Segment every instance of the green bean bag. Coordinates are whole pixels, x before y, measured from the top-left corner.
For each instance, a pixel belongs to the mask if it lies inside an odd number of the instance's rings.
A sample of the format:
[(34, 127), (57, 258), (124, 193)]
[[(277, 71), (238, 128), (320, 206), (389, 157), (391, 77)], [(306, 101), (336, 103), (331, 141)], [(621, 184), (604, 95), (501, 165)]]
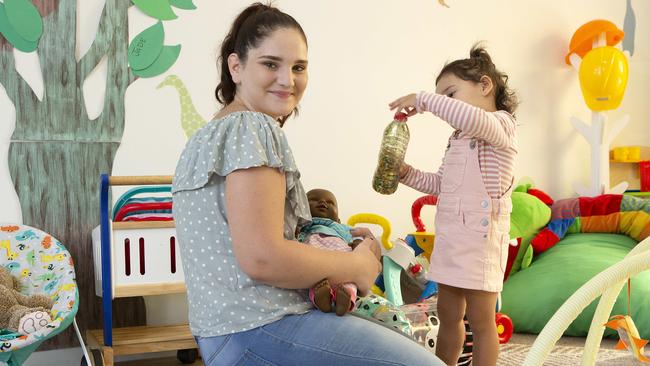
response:
[[(574, 233), (566, 236), (555, 245), (536, 257), (529, 267), (511, 275), (505, 283), (502, 294), (503, 306), (501, 311), (509, 316), (513, 321), (516, 332), (538, 334), (561, 305), (580, 287), (597, 274), (624, 258), (638, 242), (627, 235), (600, 233)], [(650, 314), (648, 307), (650, 303), (650, 272), (643, 272), (631, 279), (631, 315), (639, 331), (641, 338), (646, 339), (650, 338)], [(570, 336), (586, 336), (598, 302), (599, 297), (583, 311), (563, 334)], [(625, 285), (620, 293), (611, 314), (627, 314), (628, 305), (627, 288)], [(606, 329), (605, 336), (615, 336), (614, 330)]]

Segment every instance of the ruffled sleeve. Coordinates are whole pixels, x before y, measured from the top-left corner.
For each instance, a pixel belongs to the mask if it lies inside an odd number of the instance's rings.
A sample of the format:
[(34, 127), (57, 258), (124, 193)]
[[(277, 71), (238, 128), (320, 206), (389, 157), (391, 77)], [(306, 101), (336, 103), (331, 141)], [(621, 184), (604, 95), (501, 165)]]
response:
[(311, 219), (304, 189), (299, 181), (300, 175), (286, 137), (276, 120), (262, 113), (245, 111), (230, 114), (219, 120), (212, 121), (194, 134), (188, 142), (178, 162), (173, 181), (172, 193), (198, 189), (206, 185), (214, 174), (224, 177), (236, 170), (262, 166), (277, 168), (284, 172), (286, 179), (287, 199), (293, 212), (298, 216), (298, 225), (303, 224)]

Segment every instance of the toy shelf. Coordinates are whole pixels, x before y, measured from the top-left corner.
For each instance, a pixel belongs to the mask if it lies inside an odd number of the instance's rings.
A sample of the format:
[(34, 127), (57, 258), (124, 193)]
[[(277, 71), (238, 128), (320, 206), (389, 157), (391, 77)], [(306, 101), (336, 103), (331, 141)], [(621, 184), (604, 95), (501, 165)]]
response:
[[(113, 298), (136, 296), (146, 296), (186, 292), (180, 259), (175, 241), (175, 226), (173, 221), (114, 222), (108, 221), (111, 234), (110, 240), (111, 262), (111, 293)], [(93, 231), (94, 257), (96, 274), (100, 274), (102, 266), (101, 239), (100, 226)], [(96, 296), (103, 297), (102, 276), (96, 276), (95, 281)]]
[[(86, 335), (95, 366), (113, 366), (115, 356), (176, 350), (179, 361), (186, 363), (193, 363), (198, 355), (196, 343), (188, 324), (159, 326), (143, 326), (112, 328), (113, 298), (181, 293), (186, 291), (174, 221), (125, 221), (113, 222), (109, 192), (110, 186), (164, 185), (164, 191), (169, 193), (172, 176), (109, 176), (103, 173), (100, 178), (100, 225), (93, 230), (93, 253), (95, 268), (95, 295), (102, 297), (103, 329), (87, 330)], [(163, 189), (139, 187), (138, 192), (162, 192)]]
[(113, 343), (112, 347), (106, 347), (104, 344), (103, 330), (91, 330), (87, 332), (88, 344), (91, 349), (98, 349), (102, 351), (103, 365), (113, 365), (115, 355), (128, 355), (166, 351), (170, 350), (189, 349), (196, 348), (196, 344), (192, 335), (187, 325), (177, 325), (171, 326), (147, 327), (149, 326), (115, 328), (113, 334)]
[[(650, 160), (650, 147), (640, 146), (636, 146), (634, 147), (628, 147), (616, 148), (610, 151), (610, 160), (609, 164), (610, 170), (610, 186), (613, 187), (622, 182), (626, 181), (629, 185), (627, 189), (630, 190), (639, 190), (641, 185), (640, 182), (641, 178), (640, 173), (640, 162)], [(619, 152), (622, 148), (624, 152)]]

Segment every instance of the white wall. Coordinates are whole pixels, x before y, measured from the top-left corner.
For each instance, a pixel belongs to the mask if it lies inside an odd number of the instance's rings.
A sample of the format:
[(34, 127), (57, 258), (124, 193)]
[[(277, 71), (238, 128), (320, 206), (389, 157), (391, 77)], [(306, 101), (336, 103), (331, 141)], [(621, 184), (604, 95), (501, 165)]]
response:
[[(338, 196), (342, 218), (361, 212), (372, 212), (383, 215), (391, 221), (395, 236), (404, 236), (413, 229), (410, 217), (410, 205), (420, 194), (402, 186), (393, 196), (381, 196), (370, 188), (382, 131), (391, 118), (387, 103), (398, 96), (420, 90), (433, 90), (435, 77), (445, 62), (466, 57), (474, 41), (485, 40), (497, 66), (510, 75), (511, 86), (518, 90), (522, 103), (517, 113), (521, 149), (516, 170), (517, 177), (530, 176), (542, 188), (556, 198), (572, 196), (572, 183), (587, 183), (589, 176), (589, 145), (570, 127), (569, 118), (574, 115), (585, 121), (590, 121), (590, 113), (582, 99), (576, 71), (563, 62), (572, 33), (585, 22), (599, 18), (609, 19), (623, 29), (625, 0), (577, 0), (568, 2), (512, 1), (447, 1), (451, 8), (443, 8), (436, 0), (388, 1), (325, 1), (279, 0), (275, 4), (294, 16), (303, 26), (308, 36), (310, 82), (301, 106), (300, 116), (289, 121), (285, 128), (307, 188), (322, 187), (332, 190)], [(179, 123), (180, 109), (176, 93), (168, 88), (157, 90), (156, 85), (168, 74), (177, 74), (188, 87), (199, 113), (208, 118), (218, 109), (212, 95), (217, 79), (215, 62), (218, 45), (234, 17), (249, 1), (194, 0), (199, 9), (192, 11), (178, 10), (179, 19), (165, 23), (166, 45), (183, 44), (180, 58), (165, 75), (151, 79), (140, 79), (127, 90), (125, 132), (112, 174), (172, 174), (185, 140)], [(650, 1), (632, 0), (636, 15), (636, 50), (630, 61), (630, 77), (625, 97), (619, 109), (606, 113), (612, 121), (625, 114), (631, 114), (631, 122), (615, 140), (613, 145), (650, 145), (648, 96), (650, 91)], [(410, 119), (411, 140), (406, 160), (418, 168), (437, 170), (451, 128), (428, 113)], [(0, 221), (20, 221), (20, 214), (7, 169), (6, 151), (14, 122), (13, 108), (4, 94), (0, 94)], [(94, 30), (92, 21), (103, 0), (84, 0), (80, 41), (87, 46)], [(167, 303), (158, 302), (159, 312), (149, 300), (150, 319), (155, 322), (176, 317)], [(155, 22), (132, 8), (130, 22), (132, 36)], [(424, 209), (424, 222), (432, 226), (433, 209)], [(184, 307), (184, 300), (176, 298), (176, 305)]]
[[(588, 121), (590, 113), (582, 99), (576, 72), (562, 62), (571, 35), (578, 26), (591, 19), (606, 18), (623, 27), (625, 1), (573, 1), (568, 4), (520, 1), (460, 2), (449, 1), (451, 8), (445, 8), (432, 0), (413, 1), (408, 8), (393, 1), (329, 1), (313, 2), (282, 0), (275, 3), (302, 22), (309, 39), (310, 83), (302, 104), (300, 117), (290, 121), (286, 127), (307, 188), (319, 186), (333, 190), (339, 198), (343, 217), (362, 211), (376, 212), (389, 218), (399, 234), (411, 230), (408, 207), (419, 194), (402, 187), (395, 195), (387, 197), (374, 193), (370, 186), (382, 130), (392, 115), (385, 106), (393, 98), (412, 91), (432, 90), (435, 76), (446, 61), (466, 56), (470, 46), (477, 40), (486, 40), (497, 66), (510, 74), (512, 86), (519, 91), (522, 102), (518, 112), (521, 149), (517, 170), (518, 176), (530, 175), (539, 186), (558, 198), (572, 195), (571, 183), (588, 179), (587, 145), (567, 122), (572, 114)], [(212, 96), (217, 77), (215, 66), (216, 50), (234, 15), (249, 2), (243, 1), (218, 2), (195, 0), (199, 9), (194, 11), (177, 10), (179, 19), (165, 23), (166, 44), (183, 44), (180, 59), (165, 75), (151, 79), (140, 79), (128, 89), (126, 97), (126, 127), (121, 147), (116, 158), (113, 174), (170, 174), (185, 140), (179, 122), (180, 107), (175, 92), (171, 88), (155, 89), (166, 74), (176, 74), (185, 82), (200, 113), (208, 119), (217, 108)], [(645, 121), (649, 107), (641, 102), (647, 97), (650, 65), (648, 61), (648, 1), (633, 1), (637, 16), (636, 50), (630, 61), (630, 79), (625, 97), (619, 110), (608, 112), (611, 121), (624, 114), (632, 115), (631, 124), (615, 139), (615, 145), (649, 144), (650, 130)], [(406, 160), (418, 167), (434, 169), (438, 166), (450, 128), (429, 114), (411, 118), (412, 137)], [(14, 122), (14, 112), (4, 93), (0, 93), (0, 196), (5, 204), (15, 196), (6, 168), (6, 151)], [(86, 34), (78, 38), (87, 45), (95, 28), (84, 21), (100, 8), (103, 0), (88, 0), (81, 8), (85, 16), (80, 20)], [(153, 20), (131, 9), (132, 35), (152, 24)], [(16, 206), (2, 206), (0, 220), (17, 221)], [(313, 136), (328, 136), (328, 143), (336, 148), (314, 149)]]
[[(607, 18), (622, 28), (626, 1), (573, 1), (569, 3), (520, 1), (449, 1), (450, 8), (444, 8), (433, 0), (410, 1), (410, 7), (394, 1), (298, 1), (280, 0), (276, 4), (300, 21), (306, 31), (309, 42), (310, 82), (301, 106), (300, 116), (288, 122), (286, 129), (307, 188), (324, 187), (332, 190), (339, 199), (342, 218), (360, 212), (374, 212), (385, 216), (391, 221), (396, 235), (406, 235), (413, 227), (410, 218), (410, 205), (420, 194), (402, 186), (394, 196), (381, 196), (370, 189), (382, 131), (391, 118), (387, 103), (397, 97), (413, 91), (432, 90), (437, 73), (445, 62), (466, 56), (474, 41), (485, 40), (497, 66), (510, 75), (511, 84), (519, 93), (522, 103), (517, 113), (520, 124), (519, 134), (521, 149), (516, 172), (518, 177), (528, 176), (555, 197), (573, 196), (572, 183), (589, 183), (589, 146), (568, 122), (572, 115), (589, 122), (591, 113), (582, 99), (576, 71), (563, 62), (572, 33), (582, 24), (592, 19)], [(172, 173), (184, 140), (179, 124), (179, 105), (173, 89), (154, 89), (163, 77), (138, 81), (129, 88), (126, 101), (127, 115), (125, 135), (115, 162), (113, 174), (153, 174)], [(166, 44), (182, 43), (181, 57), (167, 74), (176, 74), (185, 82), (200, 113), (208, 119), (218, 107), (212, 96), (217, 77), (215, 61), (218, 45), (235, 15), (248, 1), (213, 2), (196, 0), (198, 11), (178, 11), (179, 20), (165, 23)], [(633, 0), (637, 20), (635, 52), (630, 61), (630, 78), (625, 97), (619, 109), (606, 113), (612, 122), (624, 114), (631, 114), (631, 122), (615, 140), (614, 145), (650, 145), (650, 129), (647, 123), (650, 67), (648, 46), (650, 2)], [(411, 140), (406, 160), (419, 168), (434, 170), (438, 167), (451, 128), (429, 114), (411, 118)], [(153, 22), (135, 11), (132, 23), (133, 35)], [(425, 223), (432, 223), (433, 210), (424, 209)], [(317, 136), (326, 136), (326, 140), (316, 145)]]

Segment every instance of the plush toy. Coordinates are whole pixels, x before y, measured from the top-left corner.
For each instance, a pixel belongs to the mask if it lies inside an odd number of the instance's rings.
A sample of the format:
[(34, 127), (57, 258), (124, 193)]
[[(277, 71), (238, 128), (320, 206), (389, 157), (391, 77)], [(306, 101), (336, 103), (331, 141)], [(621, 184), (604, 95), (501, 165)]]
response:
[(640, 242), (650, 235), (650, 201), (631, 196), (614, 194), (607, 194), (594, 197), (581, 197), (559, 200), (554, 202), (551, 207), (552, 213), (550, 223), (530, 241), (536, 255), (541, 254), (556, 244), (569, 233), (605, 233), (624, 234)]
[(530, 184), (519, 184), (511, 195), (513, 208), (511, 215), (510, 238), (518, 244), (510, 248), (505, 279), (518, 271), (527, 267), (531, 263), (533, 251), (530, 245), (530, 241), (548, 222), (551, 216), (551, 210), (547, 204), (554, 202), (544, 192), (532, 188)]
[(12, 276), (6, 268), (0, 266), (0, 329), (7, 329), (13, 332), (24, 334), (33, 333), (47, 325), (51, 320), (49, 313), (53, 303), (49, 297), (41, 294), (36, 294), (28, 296), (20, 293), (17, 289), (19, 288), (18, 280)]

